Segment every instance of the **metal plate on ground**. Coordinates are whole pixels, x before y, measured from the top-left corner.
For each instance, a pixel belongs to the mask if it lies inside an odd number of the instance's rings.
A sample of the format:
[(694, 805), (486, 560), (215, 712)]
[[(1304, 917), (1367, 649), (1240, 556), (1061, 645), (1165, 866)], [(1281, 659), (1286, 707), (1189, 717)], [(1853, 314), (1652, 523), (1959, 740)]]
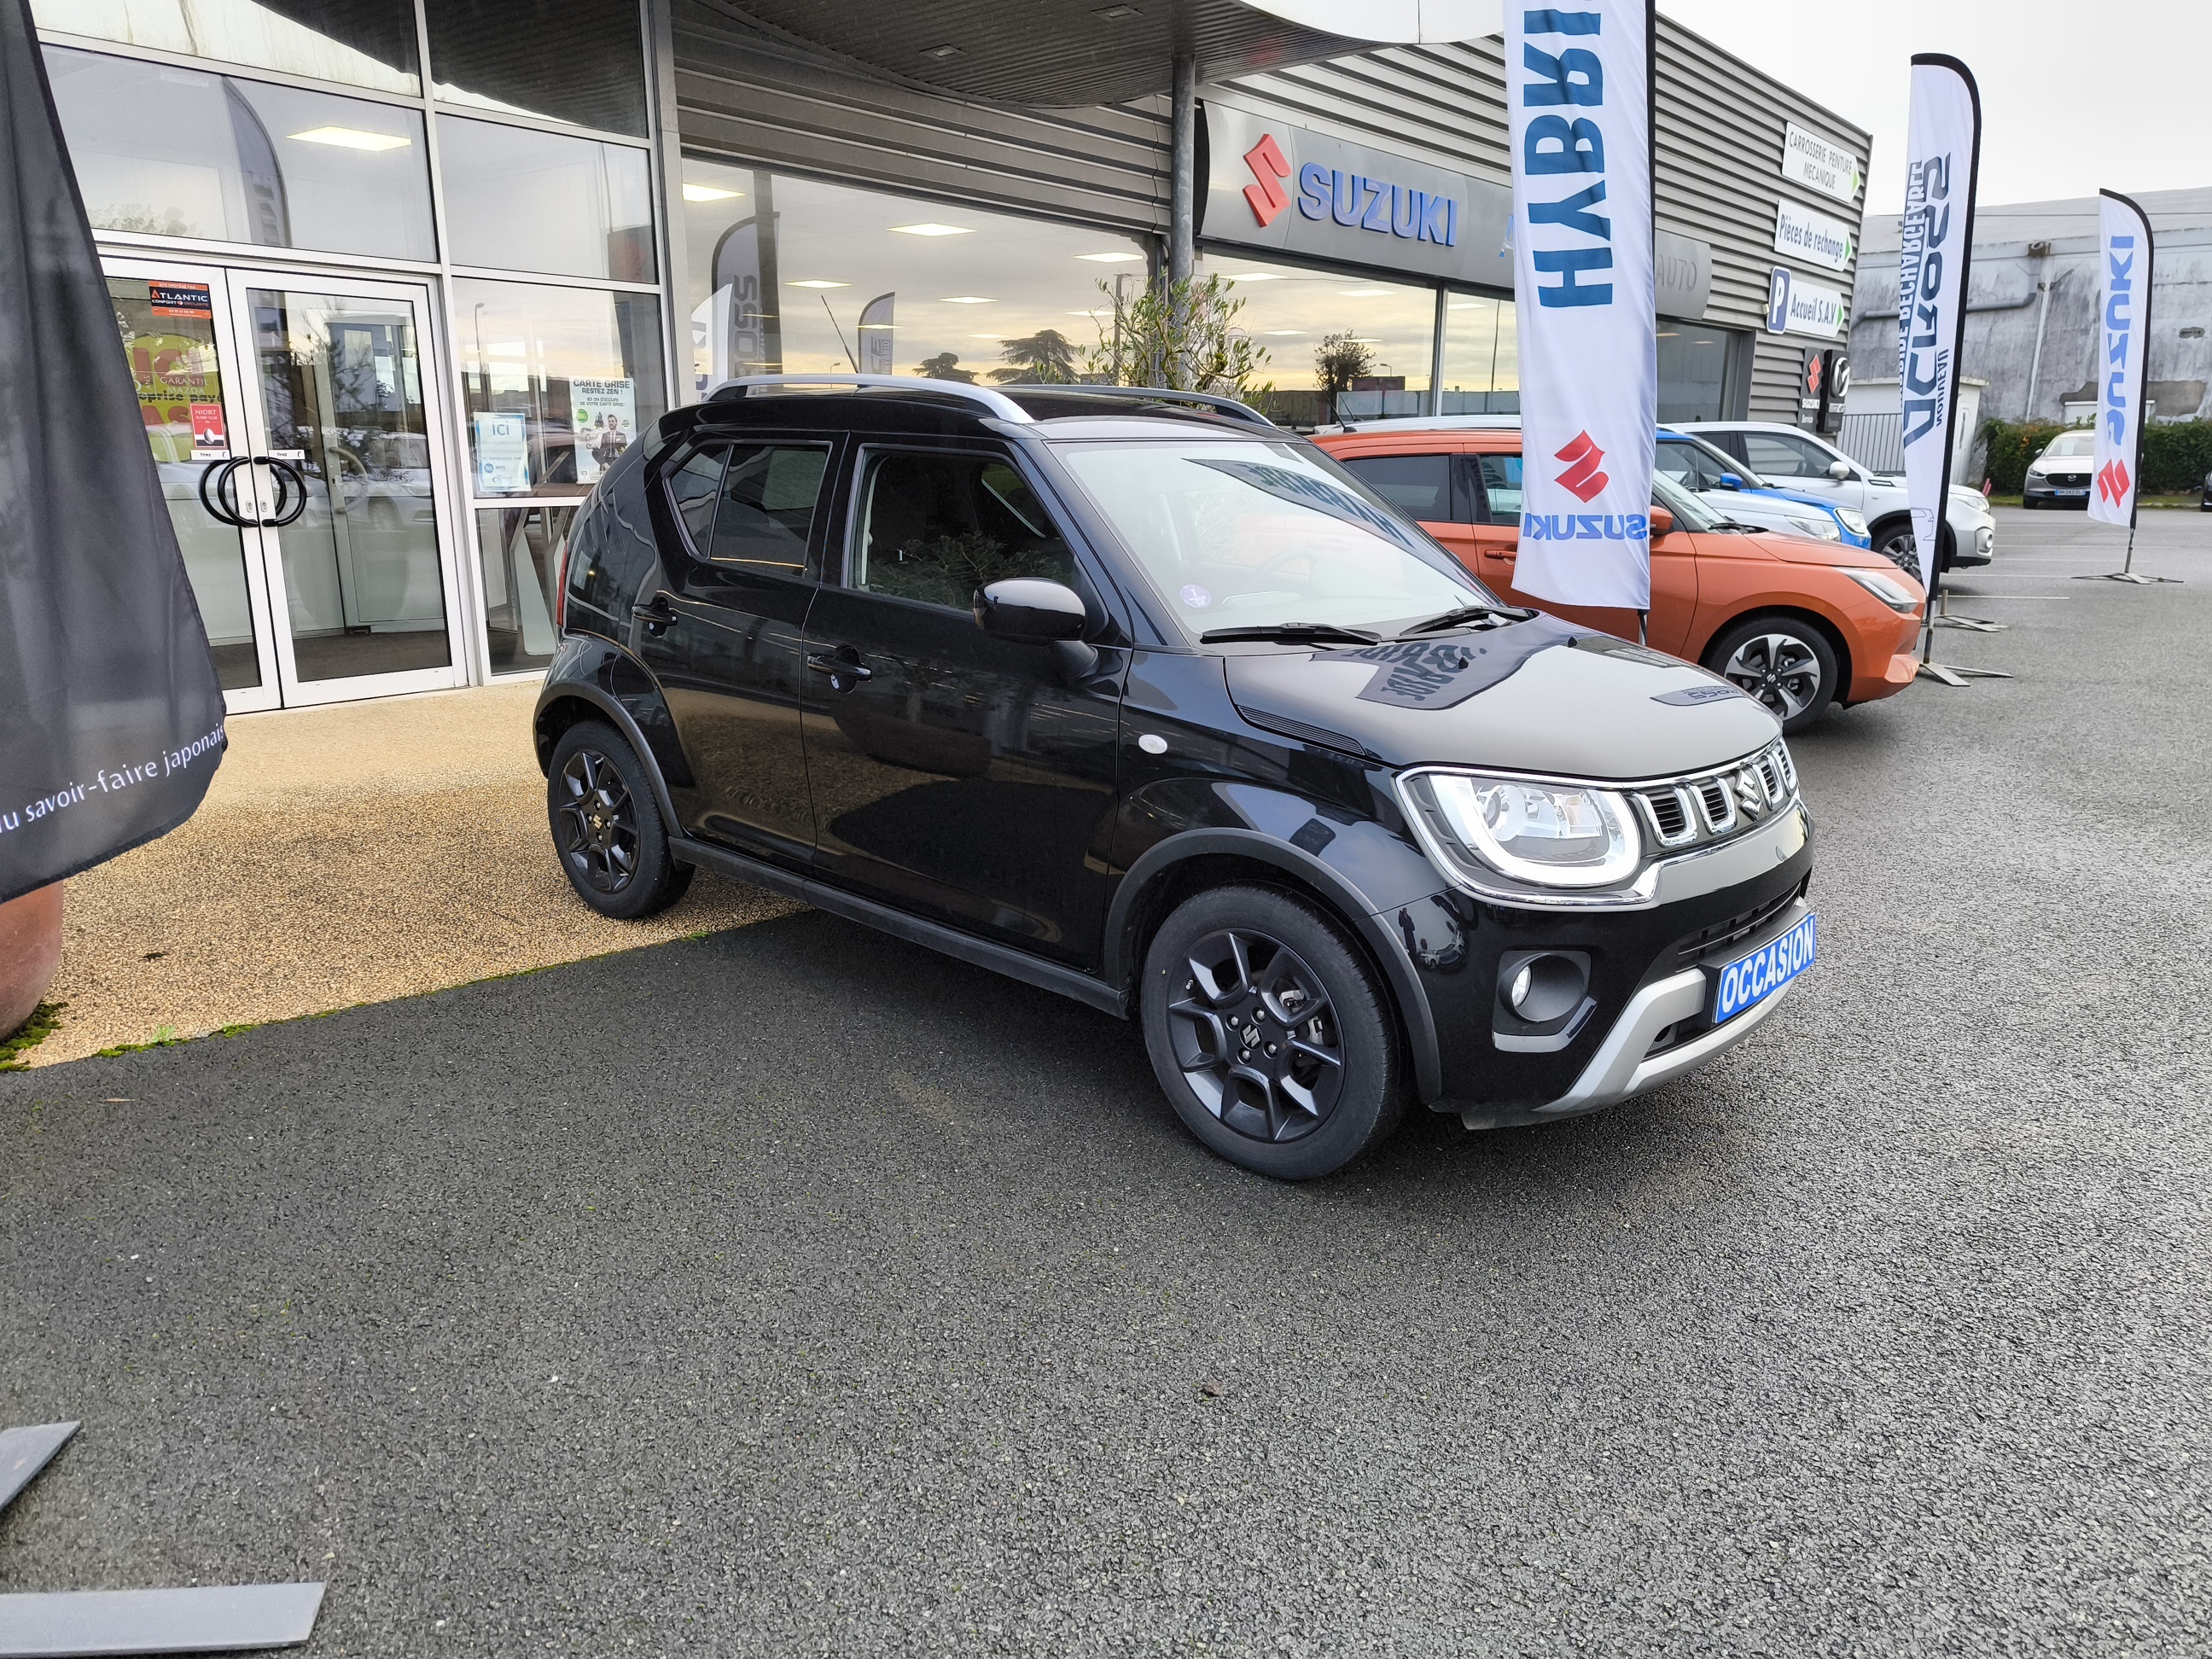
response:
[(0, 1595), (0, 1659), (78, 1659), (82, 1656), (229, 1652), (295, 1646), (309, 1639), (325, 1586), (314, 1583)]
[(0, 1430), (0, 1510), (6, 1507), (78, 1430), (79, 1423), (72, 1421)]

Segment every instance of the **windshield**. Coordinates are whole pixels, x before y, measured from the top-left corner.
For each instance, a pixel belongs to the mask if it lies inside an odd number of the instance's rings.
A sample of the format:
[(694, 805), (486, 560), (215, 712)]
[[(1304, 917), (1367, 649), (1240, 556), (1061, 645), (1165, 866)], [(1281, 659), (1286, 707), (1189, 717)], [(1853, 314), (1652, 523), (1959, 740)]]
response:
[(1305, 623), (1364, 629), (1495, 601), (1435, 543), (1350, 476), (1303, 446), (1284, 441), (1167, 441), (1155, 443), (1067, 441), (1054, 450), (1190, 634)]
[(1676, 528), (1694, 532), (1710, 532), (1727, 520), (1723, 514), (1684, 489), (1662, 471), (1654, 473), (1653, 495), (1655, 504), (1668, 509), (1674, 515)]
[(2045, 457), (2079, 457), (2094, 455), (2095, 441), (2094, 432), (2065, 434), (2054, 440), (2044, 452)]
[(1723, 477), (1733, 474), (1745, 489), (1771, 489), (1765, 478), (1712, 445), (1691, 434), (1662, 434), (1655, 453), (1657, 470), (1687, 490), (1698, 491), (1723, 489)]

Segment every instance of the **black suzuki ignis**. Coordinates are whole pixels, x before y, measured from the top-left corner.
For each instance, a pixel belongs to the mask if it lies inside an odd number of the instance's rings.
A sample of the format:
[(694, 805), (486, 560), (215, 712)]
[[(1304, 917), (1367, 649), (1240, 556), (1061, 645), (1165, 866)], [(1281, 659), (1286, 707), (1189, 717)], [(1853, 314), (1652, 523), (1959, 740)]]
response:
[(603, 476), (568, 536), (559, 590), (562, 637), (534, 716), (555, 848), (578, 895), (605, 915), (638, 918), (671, 904), (699, 867), (735, 877), (1136, 1021), (1168, 1099), (1200, 1141), (1249, 1170), (1291, 1179), (1334, 1172), (1387, 1135), (1410, 1100), (1480, 1128), (1540, 1122), (1606, 1106), (1678, 1077), (1748, 1036), (1812, 957), (1811, 824), (1774, 717), (1714, 675), (1628, 641), (1501, 604), (1406, 517), (1316, 449), (1238, 403), (1176, 392), (1088, 386), (1002, 388), (854, 375), (738, 380), (664, 418)]

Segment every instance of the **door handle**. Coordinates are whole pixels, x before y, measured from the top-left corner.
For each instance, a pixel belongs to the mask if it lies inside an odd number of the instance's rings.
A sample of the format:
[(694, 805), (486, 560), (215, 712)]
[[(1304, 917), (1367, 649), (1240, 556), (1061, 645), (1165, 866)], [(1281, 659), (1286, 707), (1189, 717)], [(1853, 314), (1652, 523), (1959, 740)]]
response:
[(872, 671), (858, 661), (857, 652), (851, 654), (818, 653), (809, 655), (805, 660), (809, 670), (830, 675), (832, 690), (844, 692), (872, 677)]
[(258, 520), (262, 527), (283, 528), (296, 521), (304, 512), (310, 497), (306, 478), (300, 468), (292, 462), (270, 456), (255, 456), (251, 464), (269, 465), (276, 483), (276, 500), (273, 514)]
[(655, 594), (651, 602), (633, 605), (633, 615), (641, 622), (647, 635), (656, 639), (663, 636), (674, 617), (666, 593)]
[(234, 528), (252, 527), (258, 520), (248, 519), (240, 509), (236, 495), (234, 473), (238, 468), (250, 464), (248, 458), (239, 457), (212, 464), (202, 471), (198, 490), (201, 503), (216, 521)]

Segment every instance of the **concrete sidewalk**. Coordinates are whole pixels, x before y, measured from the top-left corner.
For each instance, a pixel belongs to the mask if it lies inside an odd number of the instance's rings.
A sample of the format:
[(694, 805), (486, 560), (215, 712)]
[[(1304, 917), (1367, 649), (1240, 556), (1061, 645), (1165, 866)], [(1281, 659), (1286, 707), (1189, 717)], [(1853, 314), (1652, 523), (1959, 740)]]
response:
[(228, 751), (199, 813), (179, 830), (68, 883), (64, 964), (50, 999), (67, 1004), (58, 1031), (20, 1058), (40, 1066), (112, 1048), (326, 1012), (749, 923), (799, 908), (767, 893), (702, 874), (681, 904), (646, 923), (602, 920), (572, 894), (552, 855), (528, 724), (538, 687), (521, 684), (232, 718)]

